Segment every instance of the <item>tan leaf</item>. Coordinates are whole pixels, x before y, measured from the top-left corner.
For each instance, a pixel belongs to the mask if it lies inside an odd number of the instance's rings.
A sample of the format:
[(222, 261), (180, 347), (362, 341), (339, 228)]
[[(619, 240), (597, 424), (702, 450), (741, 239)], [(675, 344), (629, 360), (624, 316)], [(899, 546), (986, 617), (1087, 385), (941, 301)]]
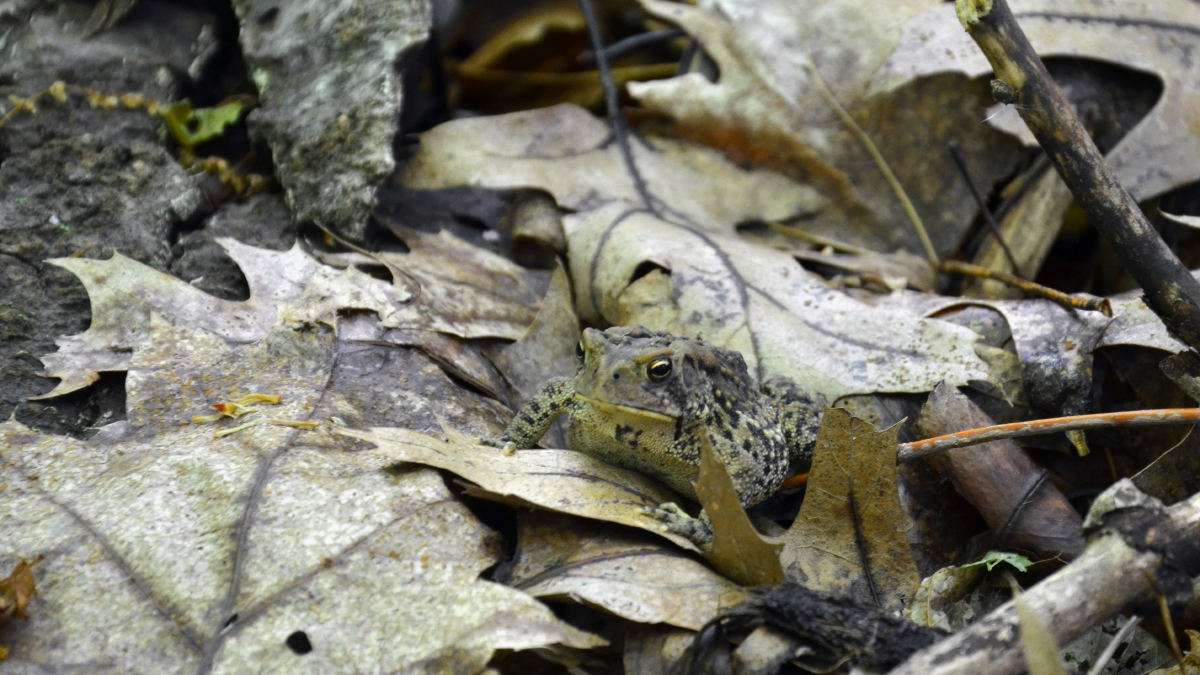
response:
[(542, 511), (527, 511), (520, 514), (517, 553), (509, 584), (535, 597), (587, 603), (634, 622), (649, 624), (665, 624), (697, 631), (720, 612), (742, 603), (747, 597), (742, 589), (689, 555), (651, 535), (613, 525)]
[[(445, 235), (414, 236), (414, 253), (390, 258), (402, 270), (409, 266), (420, 282), (412, 288), (382, 281), (354, 268), (341, 270), (321, 264), (297, 247), (285, 252), (257, 248), (229, 239), (217, 240), (244, 272), (251, 292), (248, 300), (240, 302), (217, 299), (185, 282), (118, 254), (107, 260), (64, 258), (48, 261), (73, 273), (83, 282), (93, 306), (93, 319), (86, 333), (56, 339), (60, 351), (42, 357), (48, 376), (62, 378), (56, 389), (38, 398), (51, 398), (86, 387), (97, 379), (99, 372), (127, 370), (130, 350), (144, 343), (151, 315), (156, 313), (176, 325), (193, 326), (216, 335), (231, 344), (243, 344), (263, 339), (281, 315), (292, 323), (338, 325), (342, 311), (354, 309), (375, 312), (384, 327), (440, 331), (466, 338), (485, 337), (520, 338), (535, 315), (540, 298), (536, 273), (527, 272), (499, 257)], [(353, 259), (378, 265), (374, 259)]]
[(908, 519), (899, 499), (896, 466), (897, 426), (881, 432), (841, 409), (827, 409), (822, 423), (804, 502), (795, 523), (782, 538), (785, 545), (781, 558), (787, 573), (809, 588), (855, 598), (861, 602), (884, 609), (900, 609), (914, 594), (921, 581), (907, 539)]
[[(580, 317), (586, 321), (616, 325), (641, 324), (653, 329), (701, 338), (743, 354), (751, 372), (761, 381), (771, 376), (786, 376), (807, 392), (824, 395), (830, 400), (857, 393), (929, 391), (944, 377), (958, 383), (988, 379), (986, 367), (973, 350), (977, 336), (968, 329), (935, 320), (913, 318), (908, 312), (871, 308), (830, 287), (803, 270), (790, 256), (732, 238), (714, 235), (614, 203), (586, 213), (574, 214), (564, 219), (570, 244), (569, 259)], [(664, 271), (637, 277), (649, 265)]]
[(706, 559), (729, 578), (745, 586), (777, 585), (783, 581), (784, 573), (780, 563), (781, 544), (768, 542), (756, 531), (742, 507), (735, 487), (724, 466), (716, 457), (709, 436), (706, 432), (701, 438), (701, 459), (699, 479), (695, 484), (698, 499), (711, 520), (714, 534), (711, 548), (704, 552)]
[(611, 466), (582, 453), (569, 450), (547, 449), (522, 450), (507, 456), (499, 449), (477, 444), (458, 434), (452, 434), (445, 440), (403, 429), (389, 428), (373, 428), (368, 430), (336, 430), (336, 434), (366, 441), (377, 447), (370, 453), (393, 461), (410, 462), (442, 468), (473, 482), (489, 492), (518, 499), (525, 503), (560, 512), (632, 526), (658, 533), (685, 548), (696, 551), (696, 546), (684, 537), (661, 532), (661, 522), (641, 510), (681, 499), (660, 483), (635, 472)]
[[(477, 578), (500, 556), (491, 533), (451, 496), (436, 472), (421, 469), (387, 472), (388, 461), (370, 453), (344, 453), (324, 432), (263, 425), (216, 439), (213, 425), (185, 424), (214, 398), (265, 392), (282, 396), (271, 416), (291, 420), (324, 419), (331, 409), (353, 414), (339, 399), (338, 346), (330, 331), (298, 331), (279, 325), (262, 340), (235, 350), (211, 333), (174, 326), (152, 314), (142, 345), (134, 349), (127, 378), (129, 417), (88, 441), (37, 434), (13, 421), (0, 425), (1, 482), (7, 485), (0, 523), (8, 547), (45, 555), (39, 574), (44, 607), (16, 637), (14, 652), (42, 663), (104, 662), (125, 673), (194, 670), (207, 661), (214, 673), (254, 669), (329, 672), (347, 669), (396, 671), (438, 658), (469, 672), (482, 668), (495, 649), (524, 649), (556, 642), (587, 648), (603, 641), (565, 625), (528, 595)], [(285, 639), (298, 634), (313, 648), (301, 661)]]
[[(400, 176), (408, 188), (431, 189), (470, 185), (494, 188), (538, 187), (551, 192), (560, 207), (586, 212), (614, 199), (640, 205), (641, 200), (606, 123), (574, 105), (559, 106), (497, 116), (451, 121), (422, 134), (419, 151)], [(742, 169), (715, 150), (696, 144), (649, 136), (650, 148), (635, 140), (631, 145), (640, 171), (660, 208), (674, 217), (710, 231), (734, 235), (736, 224), (753, 220), (781, 220), (811, 214), (830, 205), (812, 189), (771, 171)]]

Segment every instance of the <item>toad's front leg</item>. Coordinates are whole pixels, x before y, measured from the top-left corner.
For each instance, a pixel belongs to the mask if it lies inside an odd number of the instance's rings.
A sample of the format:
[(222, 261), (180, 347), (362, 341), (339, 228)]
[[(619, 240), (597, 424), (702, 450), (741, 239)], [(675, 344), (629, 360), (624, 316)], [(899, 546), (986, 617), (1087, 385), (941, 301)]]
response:
[(641, 509), (644, 513), (660, 521), (662, 531), (681, 536), (691, 541), (704, 552), (711, 547), (714, 535), (712, 522), (707, 513), (702, 510), (697, 518), (690, 515), (675, 503), (669, 502), (656, 507), (649, 507)]
[(574, 400), (573, 379), (564, 377), (548, 380), (540, 391), (522, 406), (499, 440), (482, 439), (485, 444), (503, 448), (505, 454), (510, 454), (517, 449), (526, 449), (534, 447), (538, 440), (548, 431), (560, 414), (566, 410)]

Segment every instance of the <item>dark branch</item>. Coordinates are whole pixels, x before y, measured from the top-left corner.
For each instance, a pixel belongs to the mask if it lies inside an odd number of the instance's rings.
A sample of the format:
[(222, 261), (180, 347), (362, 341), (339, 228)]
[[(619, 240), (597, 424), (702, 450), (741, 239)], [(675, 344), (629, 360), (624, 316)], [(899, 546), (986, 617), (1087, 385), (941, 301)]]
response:
[(1200, 347), (1200, 285), (1164, 242), (1129, 194), (1122, 188), (1095, 145), (1017, 23), (1005, 0), (956, 0), (959, 19), (986, 56), (995, 71), (992, 90), (998, 101), (1013, 103), (1086, 214), (1121, 259), (1123, 264), (1142, 288), (1147, 305), (1161, 318), (1169, 330), (1192, 348)]

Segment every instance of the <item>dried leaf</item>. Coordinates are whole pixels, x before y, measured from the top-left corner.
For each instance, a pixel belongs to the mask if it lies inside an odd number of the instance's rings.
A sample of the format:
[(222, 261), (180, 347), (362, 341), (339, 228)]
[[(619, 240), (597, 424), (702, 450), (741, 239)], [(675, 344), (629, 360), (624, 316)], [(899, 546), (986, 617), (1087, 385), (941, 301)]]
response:
[(804, 503), (794, 523), (783, 537), (782, 561), (789, 576), (811, 589), (849, 597), (866, 605), (887, 609), (900, 609), (916, 592), (920, 579), (907, 539), (907, 518), (899, 498), (895, 460), (898, 426), (882, 431), (840, 409), (827, 409), (821, 426)]
[[(1200, 152), (1200, 137), (1193, 131), (1200, 126), (1200, 85), (1186, 57), (1200, 46), (1200, 9), (1185, 0), (1171, 0), (1149, 4), (1110, 3), (1099, 0), (1014, 0), (1010, 5), (1025, 34), (1041, 57), (1066, 56), (1109, 62), (1156, 75), (1164, 86), (1160, 100), (1105, 158), (1123, 187), (1139, 202), (1200, 179), (1200, 167), (1194, 159)], [(951, 5), (939, 4), (908, 20), (901, 40), (888, 62), (889, 73), (921, 78), (935, 73), (958, 72), (977, 77), (992, 71), (982, 53), (962, 29)]]
[(560, 512), (632, 526), (654, 532), (689, 550), (697, 550), (693, 543), (681, 536), (661, 532), (661, 522), (641, 510), (681, 499), (664, 486), (635, 472), (611, 466), (582, 453), (568, 450), (546, 449), (523, 450), (506, 456), (501, 450), (471, 442), (468, 438), (455, 434), (444, 440), (403, 429), (373, 428), (368, 430), (333, 430), (337, 435), (361, 439), (377, 446), (372, 454), (395, 461), (417, 463), (448, 470), (477, 484), (488, 492), (519, 499), (525, 503)]
[[(949, 631), (955, 628), (948, 614), (953, 610), (961, 614), (965, 604), (963, 600), (985, 575), (979, 566), (967, 566), (957, 567), (951, 566), (940, 569), (929, 577), (922, 580), (912, 600), (904, 610), (904, 615), (919, 625), (934, 628), (939, 628)], [(974, 617), (974, 612), (967, 608), (966, 624)]]
[[(466, 338), (485, 337), (519, 338), (533, 319), (539, 298), (531, 275), (515, 272), (513, 263), (499, 264), (500, 257), (490, 253), (462, 250), (467, 245), (446, 234), (413, 240), (420, 251), (410, 259), (398, 254), (394, 261), (402, 270), (408, 261), (422, 281), (419, 294), (374, 278), (353, 268), (342, 270), (322, 265), (297, 246), (284, 253), (248, 246), (231, 239), (217, 239), (246, 275), (251, 294), (245, 302), (225, 301), (209, 295), (187, 283), (117, 254), (108, 260), (65, 258), (48, 261), (73, 273), (84, 283), (92, 303), (94, 317), (86, 333), (56, 339), (60, 351), (41, 357), (49, 376), (63, 379), (53, 391), (37, 398), (51, 398), (86, 387), (97, 379), (100, 371), (126, 371), (131, 350), (144, 343), (151, 314), (161, 315), (174, 324), (199, 327), (233, 344), (252, 343), (265, 337), (280, 315), (293, 323), (337, 326), (343, 311), (353, 309), (374, 311), (384, 327), (440, 331)], [(511, 298), (529, 299), (529, 306)], [(446, 270), (436, 274), (428, 270), (439, 268)]]
[(742, 585), (751, 586), (772, 586), (783, 582), (784, 573), (780, 563), (781, 544), (768, 542), (754, 528), (740, 503), (736, 489), (723, 464), (716, 457), (709, 437), (706, 432), (701, 438), (701, 460), (699, 477), (695, 484), (698, 500), (712, 522), (714, 535), (711, 548), (704, 552), (706, 559), (727, 577)]
[(535, 597), (588, 603), (631, 621), (647, 624), (666, 624), (697, 631), (721, 611), (736, 606), (747, 598), (743, 589), (713, 571), (689, 555), (651, 535), (613, 525), (541, 511), (520, 513), (517, 554), (508, 584)]
[[(968, 329), (937, 320), (915, 319), (898, 311), (873, 309), (828, 286), (803, 270), (791, 257), (732, 238), (710, 234), (614, 203), (590, 212), (570, 215), (565, 220), (570, 245), (569, 260), (580, 317), (586, 321), (616, 325), (641, 324), (650, 328), (700, 338), (743, 353), (751, 373), (761, 381), (771, 376), (787, 376), (802, 390), (831, 400), (858, 393), (929, 391), (944, 377), (958, 383), (988, 379), (986, 367), (973, 350), (977, 336)], [(664, 272), (638, 277), (648, 265)]]
[(700, 42), (719, 68), (720, 78), (713, 83), (697, 72), (659, 82), (629, 84), (629, 92), (642, 106), (672, 119), (675, 133), (720, 148), (740, 161), (775, 169), (815, 187), (840, 208), (828, 208), (803, 223), (806, 230), (885, 253), (902, 247), (914, 252), (924, 250), (893, 191), (860, 142), (838, 119), (812, 82), (810, 68), (815, 69), (832, 90), (833, 96), (865, 129), (913, 201), (939, 253), (945, 254), (957, 246), (978, 207), (960, 179), (946, 146), (947, 139), (958, 139), (970, 160), (972, 174), (986, 191), (1018, 162), (1019, 143), (979, 124), (989, 99), (984, 82), (970, 83), (962, 75), (917, 80), (892, 74), (885, 66), (906, 22), (938, 2), (934, 0), (905, 0), (882, 4), (868, 0), (721, 0), (699, 5), (653, 0), (640, 0), (645, 10), (686, 30)]
[(1193, 675), (1200, 672), (1200, 632), (1193, 630), (1185, 630), (1190, 642), (1190, 647), (1184, 656), (1184, 664), (1187, 672), (1183, 672), (1180, 666), (1177, 662), (1170, 667), (1153, 670), (1149, 675)]
[[(444, 124), (422, 134), (418, 153), (402, 172), (401, 181), (407, 188), (436, 189), (469, 185), (496, 188), (538, 187), (551, 193), (561, 208), (587, 212), (615, 199), (640, 205), (640, 197), (628, 173), (607, 124), (578, 107), (563, 105), (497, 116), (458, 120)], [(762, 220), (769, 221), (809, 216), (829, 204), (813, 190), (768, 170), (747, 171), (726, 159), (720, 152), (695, 144), (647, 135), (648, 146), (634, 140), (631, 146), (641, 174), (662, 212), (708, 231), (734, 235), (739, 223)]]
[[(0, 522), (7, 546), (44, 554), (39, 583), (45, 606), (18, 635), (13, 652), (43, 664), (103, 662), (124, 673), (156, 673), (198, 669), (207, 660), (215, 673), (260, 670), (313, 672), (399, 670), (433, 662), (471, 673), (483, 667), (495, 649), (523, 649), (559, 643), (587, 648), (603, 642), (556, 620), (547, 608), (523, 593), (478, 579), (500, 556), (491, 533), (451, 496), (436, 472), (417, 469), (386, 471), (389, 461), (369, 453), (347, 453), (324, 429), (309, 432), (261, 425), (222, 439), (212, 439), (212, 426), (183, 423), (217, 397), (234, 399), (254, 391), (282, 395), (273, 415), (291, 420), (324, 419), (331, 413), (362, 415), (347, 403), (346, 379), (337, 373), (345, 358), (330, 331), (294, 330), (281, 323), (259, 342), (234, 349), (212, 333), (171, 325), (152, 313), (141, 344), (134, 348), (127, 378), (128, 419), (88, 441), (37, 434), (13, 421), (0, 425), (0, 483), (8, 485)], [(301, 658), (287, 645), (298, 634), (313, 650)]]
[(32, 564), (22, 559), (14, 568), (11, 574), (6, 579), (0, 579), (0, 627), (14, 617), (27, 620), (30, 618), (26, 610), (35, 591), (35, 582), (32, 571)]
[(101, 32), (113, 28), (122, 17), (134, 8), (138, 0), (100, 0), (95, 6), (91, 15), (83, 27), (82, 35), (85, 39)]

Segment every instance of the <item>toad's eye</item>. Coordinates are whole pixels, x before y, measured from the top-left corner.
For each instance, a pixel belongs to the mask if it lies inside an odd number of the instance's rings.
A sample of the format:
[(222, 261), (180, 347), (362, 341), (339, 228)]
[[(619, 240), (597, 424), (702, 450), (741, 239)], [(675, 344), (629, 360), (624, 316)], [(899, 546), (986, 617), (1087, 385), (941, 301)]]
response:
[(669, 359), (663, 358), (651, 362), (647, 368), (647, 374), (652, 381), (661, 381), (668, 377), (672, 371), (672, 363)]
[(576, 348), (576, 355), (579, 360), (584, 360), (585, 354), (584, 348), (582, 340), (577, 343)]

